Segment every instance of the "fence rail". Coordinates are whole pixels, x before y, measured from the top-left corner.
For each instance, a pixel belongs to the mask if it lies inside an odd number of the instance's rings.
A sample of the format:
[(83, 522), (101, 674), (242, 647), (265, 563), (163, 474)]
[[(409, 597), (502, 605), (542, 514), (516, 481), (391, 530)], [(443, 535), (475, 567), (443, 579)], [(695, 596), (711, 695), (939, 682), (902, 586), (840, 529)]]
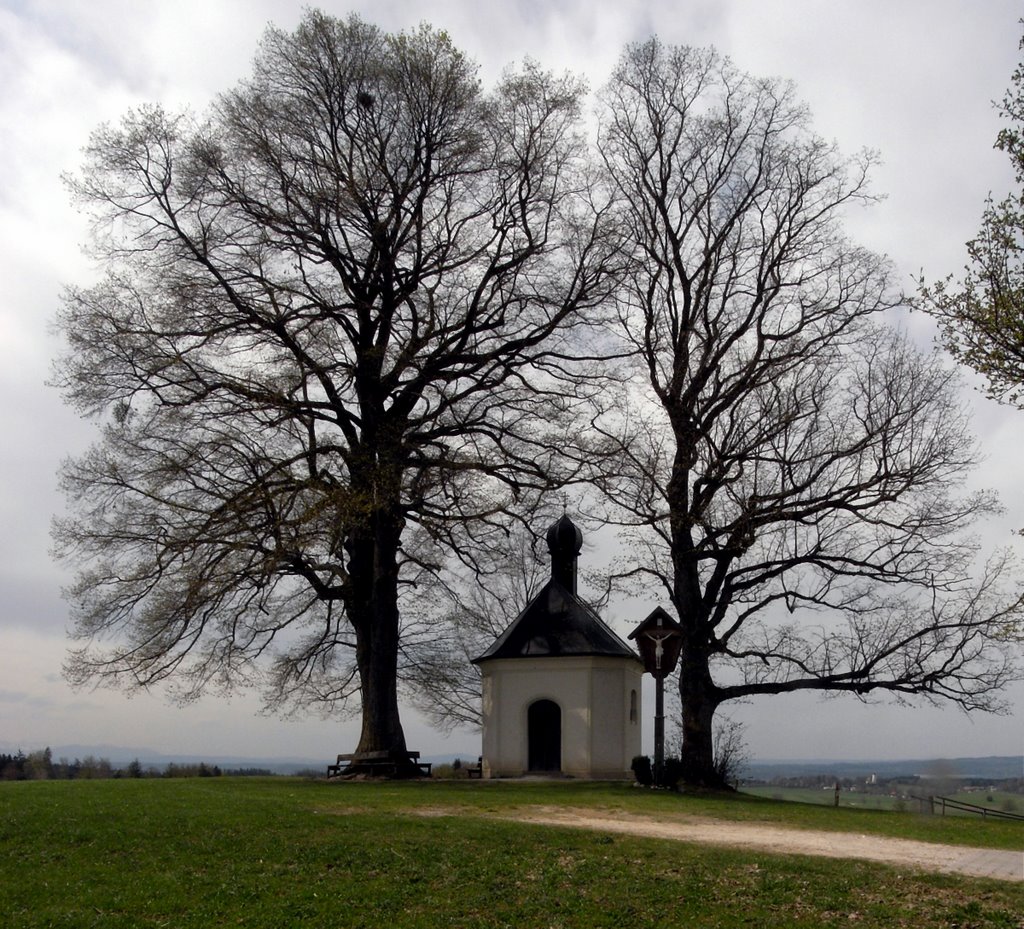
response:
[(931, 814), (937, 813), (937, 806), (942, 816), (946, 815), (947, 806), (950, 810), (977, 814), (987, 817), (1024, 821), (1024, 815), (990, 808), (968, 803), (951, 798), (939, 796), (932, 796), (924, 797), (915, 795), (914, 799), (921, 803), (923, 809), (925, 804), (929, 805)]

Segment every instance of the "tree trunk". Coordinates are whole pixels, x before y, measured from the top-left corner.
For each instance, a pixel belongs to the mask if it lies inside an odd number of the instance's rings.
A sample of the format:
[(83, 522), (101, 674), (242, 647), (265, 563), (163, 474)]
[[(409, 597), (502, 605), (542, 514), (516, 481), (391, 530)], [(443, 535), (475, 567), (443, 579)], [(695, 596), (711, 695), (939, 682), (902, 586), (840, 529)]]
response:
[(420, 769), (410, 760), (399, 712), (397, 674), (399, 645), (398, 554), (403, 522), (393, 511), (379, 510), (371, 516), (369, 530), (349, 540), (348, 546), (351, 575), (357, 581), (347, 608), (356, 636), (356, 662), (360, 681), (362, 726), (356, 754), (388, 752), (390, 768), (352, 765), (353, 773), (386, 773), (397, 777), (417, 776)]
[(721, 695), (710, 674), (711, 633), (693, 552), (695, 547), (692, 531), (690, 488), (691, 470), (698, 457), (692, 416), (677, 410), (670, 412), (677, 443), (667, 494), (671, 512), (674, 601), (678, 614), (683, 638), (679, 660), (679, 688), (682, 712), (682, 779), (687, 785), (722, 789), (727, 786), (715, 766), (713, 727), (714, 714), (721, 702)]
[(721, 701), (710, 674), (708, 656), (706, 650), (689, 648), (684, 644), (680, 660), (680, 679), (679, 690), (681, 699), (683, 739), (681, 754), (682, 770), (682, 779), (687, 785), (719, 789), (728, 789), (728, 785), (715, 766), (713, 727), (714, 715)]
[(397, 692), (398, 608), (389, 609), (378, 604), (373, 617), (363, 632), (357, 632), (357, 662), (362, 698), (362, 727), (356, 752), (386, 751), (400, 753), (406, 752), (406, 743), (400, 719)]

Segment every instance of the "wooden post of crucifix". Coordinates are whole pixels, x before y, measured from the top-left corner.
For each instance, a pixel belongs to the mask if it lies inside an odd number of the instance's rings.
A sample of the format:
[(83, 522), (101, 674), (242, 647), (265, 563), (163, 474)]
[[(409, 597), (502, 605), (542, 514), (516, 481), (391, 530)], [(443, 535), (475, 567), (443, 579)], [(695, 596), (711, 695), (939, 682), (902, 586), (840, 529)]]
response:
[(634, 629), (629, 638), (636, 641), (647, 673), (653, 674), (656, 685), (653, 776), (655, 786), (664, 786), (664, 680), (676, 667), (682, 642), (680, 625), (662, 608), (658, 607)]

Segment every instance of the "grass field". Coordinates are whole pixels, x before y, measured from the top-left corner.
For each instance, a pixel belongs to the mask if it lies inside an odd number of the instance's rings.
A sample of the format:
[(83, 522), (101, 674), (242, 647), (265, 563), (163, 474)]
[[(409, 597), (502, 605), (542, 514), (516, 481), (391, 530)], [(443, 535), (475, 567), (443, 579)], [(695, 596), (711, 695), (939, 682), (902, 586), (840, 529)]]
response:
[(687, 814), (1007, 848), (1024, 848), (1024, 827), (1017, 824), (789, 804), (754, 798), (688, 797), (615, 785), (559, 783), (414, 782), (394, 784), (319, 782), (285, 778), (203, 779), (0, 783), (0, 912), (6, 927), (330, 927), (529, 927), (809, 927), (838, 926), (1020, 929), (1024, 924), (1024, 884), (930, 875), (859, 862), (769, 855), (498, 820), (533, 805), (551, 805), (631, 812), (650, 817)]

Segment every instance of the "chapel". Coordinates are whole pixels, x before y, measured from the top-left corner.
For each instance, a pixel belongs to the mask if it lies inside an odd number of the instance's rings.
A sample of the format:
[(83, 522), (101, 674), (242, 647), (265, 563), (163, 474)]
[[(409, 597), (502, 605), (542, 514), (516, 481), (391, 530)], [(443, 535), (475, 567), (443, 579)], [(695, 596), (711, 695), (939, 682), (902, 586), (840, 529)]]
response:
[(482, 769), (483, 777), (512, 777), (528, 775), (559, 775), (592, 779), (630, 778), (631, 760), (641, 752), (641, 680), (644, 668), (638, 655), (577, 596), (577, 564), (582, 545), (582, 532), (565, 514), (546, 532), (551, 561), (551, 577), (525, 608), (483, 654), (473, 660), (481, 670), (483, 722)]

